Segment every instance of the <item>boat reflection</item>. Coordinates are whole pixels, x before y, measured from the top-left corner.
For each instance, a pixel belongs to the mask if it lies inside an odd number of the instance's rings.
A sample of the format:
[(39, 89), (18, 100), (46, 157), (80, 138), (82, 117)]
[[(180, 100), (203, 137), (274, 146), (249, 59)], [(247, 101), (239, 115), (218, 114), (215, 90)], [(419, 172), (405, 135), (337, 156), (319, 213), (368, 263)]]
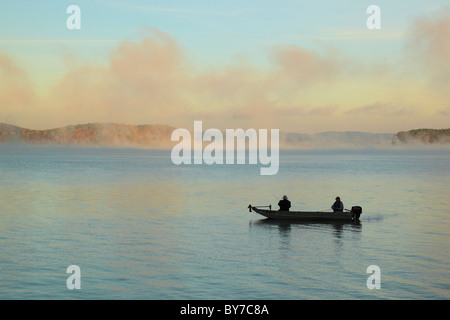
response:
[(264, 228), (272, 230), (277, 227), (279, 231), (281, 236), (289, 236), (293, 226), (301, 228), (316, 229), (325, 230), (327, 229), (333, 232), (334, 237), (338, 239), (342, 238), (344, 231), (349, 231), (355, 233), (360, 233), (362, 230), (362, 225), (360, 221), (316, 221), (294, 220), (280, 220), (270, 219), (266, 219), (252, 220), (249, 221), (249, 227), (252, 228), (253, 227)]

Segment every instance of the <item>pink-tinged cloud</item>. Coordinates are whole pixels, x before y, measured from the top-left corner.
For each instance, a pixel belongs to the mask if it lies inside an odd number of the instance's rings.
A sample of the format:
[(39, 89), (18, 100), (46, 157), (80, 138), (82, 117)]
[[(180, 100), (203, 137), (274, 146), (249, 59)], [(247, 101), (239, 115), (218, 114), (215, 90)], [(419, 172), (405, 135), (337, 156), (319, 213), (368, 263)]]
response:
[(362, 106), (353, 108), (345, 113), (349, 114), (362, 115), (377, 116), (398, 116), (410, 114), (413, 112), (404, 108), (399, 108), (394, 106), (390, 103), (381, 102), (376, 100), (376, 102)]
[(308, 111), (308, 115), (322, 116), (329, 117), (335, 115), (339, 108), (338, 106), (334, 105), (332, 106), (327, 106), (317, 107), (313, 108)]
[(20, 120), (19, 115), (29, 112), (34, 113), (37, 107), (35, 94), (26, 72), (20, 67), (8, 56), (0, 52), (0, 118), (13, 122)]
[[(140, 41), (123, 40), (102, 64), (90, 62), (80, 63), (78, 59), (68, 59), (68, 69), (59, 82), (39, 97), (34, 92), (25, 70), (21, 68), (8, 56), (0, 53), (0, 121), (31, 127), (44, 128), (91, 122), (114, 122), (134, 124), (161, 123), (179, 127), (190, 127), (194, 120), (205, 120), (205, 127), (228, 128), (277, 128), (288, 131), (311, 132), (348, 129), (346, 123), (352, 123), (351, 130), (375, 130), (382, 124), (372, 119), (384, 119), (382, 131), (388, 131), (387, 124), (394, 130), (399, 118), (420, 123), (421, 108), (425, 109), (434, 97), (429, 88), (419, 87), (421, 101), (416, 101), (416, 83), (401, 75), (405, 64), (399, 64), (398, 69), (390, 69), (378, 61), (370, 62), (345, 56), (335, 50), (311, 51), (298, 46), (279, 46), (268, 51), (268, 63), (263, 67), (257, 67), (251, 62), (251, 58), (238, 60), (233, 63), (200, 69), (188, 59), (182, 47), (170, 35), (151, 28)], [(408, 43), (417, 64), (427, 67), (423, 74), (443, 83), (450, 73), (449, 38), (450, 18), (444, 15), (436, 19), (422, 17), (412, 31)], [(434, 116), (447, 105), (449, 101), (444, 99), (446, 104), (433, 106)], [(385, 67), (378, 73), (371, 72), (380, 65)], [(448, 91), (440, 89), (439, 94), (443, 96)], [(449, 88), (449, 81), (440, 88)], [(40, 113), (33, 111), (39, 106)], [(429, 118), (428, 123), (436, 120)]]
[(182, 103), (181, 95), (183, 86), (188, 83), (187, 75), (182, 66), (182, 52), (174, 40), (166, 34), (153, 29), (150, 35), (146, 37), (139, 42), (123, 41), (111, 55), (106, 65), (87, 64), (75, 67), (68, 71), (62, 80), (55, 88), (51, 95), (55, 101), (61, 105), (55, 107), (55, 112), (59, 112), (59, 117), (66, 117), (66, 121), (70, 123), (87, 121), (106, 122), (151, 123), (165, 121), (173, 114)]
[(275, 49), (273, 53), (273, 58), (277, 65), (281, 67), (282, 74), (288, 77), (294, 82), (302, 84), (308, 84), (315, 83), (318, 81), (326, 81), (334, 79), (343, 70), (342, 62), (337, 59), (338, 55), (331, 50), (322, 55), (321, 55), (316, 52), (308, 51), (300, 47), (292, 45)]
[(450, 88), (450, 7), (445, 7), (439, 11), (436, 15), (424, 17), (416, 20), (412, 27), (407, 44), (407, 49), (412, 56), (415, 57), (420, 66), (428, 73), (432, 74), (434, 80), (433, 85), (442, 86)]
[(273, 91), (276, 86), (273, 79), (264, 72), (254, 67), (248, 62), (238, 61), (232, 65), (206, 70), (192, 77), (190, 83), (188, 84), (190, 92), (196, 97), (198, 103), (203, 105), (203, 108), (209, 109), (220, 103), (223, 107), (232, 108), (239, 106), (251, 104), (258, 101), (267, 101), (269, 96)]
[(440, 110), (436, 113), (439, 115), (448, 116), (450, 116), (450, 106), (447, 107), (447, 108)]

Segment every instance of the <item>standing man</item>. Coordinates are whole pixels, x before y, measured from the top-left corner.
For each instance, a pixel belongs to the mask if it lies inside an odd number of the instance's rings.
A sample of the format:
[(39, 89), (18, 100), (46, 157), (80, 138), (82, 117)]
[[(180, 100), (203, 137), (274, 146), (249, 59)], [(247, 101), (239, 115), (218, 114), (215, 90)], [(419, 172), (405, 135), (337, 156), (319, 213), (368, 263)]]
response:
[(345, 210), (344, 209), (344, 206), (340, 199), (340, 197), (336, 197), (335, 201), (333, 205), (330, 207), (332, 208), (334, 212), (341, 211)]

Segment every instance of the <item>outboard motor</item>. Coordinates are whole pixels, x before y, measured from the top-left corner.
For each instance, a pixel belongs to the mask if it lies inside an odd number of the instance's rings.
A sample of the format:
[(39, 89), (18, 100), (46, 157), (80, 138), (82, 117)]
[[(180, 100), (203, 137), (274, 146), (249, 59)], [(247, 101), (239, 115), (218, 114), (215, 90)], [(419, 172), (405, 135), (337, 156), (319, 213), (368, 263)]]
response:
[(360, 216), (362, 213), (362, 207), (360, 206), (352, 206), (351, 212), (352, 214), (352, 219), (355, 220), (359, 220)]

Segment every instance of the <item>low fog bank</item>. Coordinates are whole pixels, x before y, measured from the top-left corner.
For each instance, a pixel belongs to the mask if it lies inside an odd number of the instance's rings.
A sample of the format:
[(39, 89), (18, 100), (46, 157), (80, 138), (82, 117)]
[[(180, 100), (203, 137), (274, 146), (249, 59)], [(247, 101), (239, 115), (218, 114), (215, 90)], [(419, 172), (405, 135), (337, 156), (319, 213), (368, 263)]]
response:
[[(183, 140), (171, 141), (172, 134), (176, 128), (168, 125), (136, 125), (96, 123), (73, 125), (59, 128), (44, 130), (31, 130), (8, 124), (0, 123), (0, 145), (69, 146), (102, 147), (120, 147), (166, 149), (170, 149)], [(286, 132), (279, 132), (279, 149), (284, 150), (307, 149), (324, 149), (397, 148), (450, 148), (450, 129), (417, 129), (395, 133), (341, 132), (325, 132), (313, 134)], [(268, 135), (268, 146), (271, 146), (270, 129)], [(204, 139), (203, 146), (212, 143)], [(226, 134), (223, 132), (223, 139), (225, 144)], [(190, 132), (192, 144), (194, 135)], [(247, 136), (247, 145), (249, 140)]]
[(355, 148), (378, 147), (389, 147), (393, 145), (393, 134), (388, 133), (378, 134), (362, 132), (322, 132), (324, 133), (310, 134), (288, 133), (280, 133), (280, 148), (285, 149), (294, 149), (303, 148), (307, 149), (312, 148)]

